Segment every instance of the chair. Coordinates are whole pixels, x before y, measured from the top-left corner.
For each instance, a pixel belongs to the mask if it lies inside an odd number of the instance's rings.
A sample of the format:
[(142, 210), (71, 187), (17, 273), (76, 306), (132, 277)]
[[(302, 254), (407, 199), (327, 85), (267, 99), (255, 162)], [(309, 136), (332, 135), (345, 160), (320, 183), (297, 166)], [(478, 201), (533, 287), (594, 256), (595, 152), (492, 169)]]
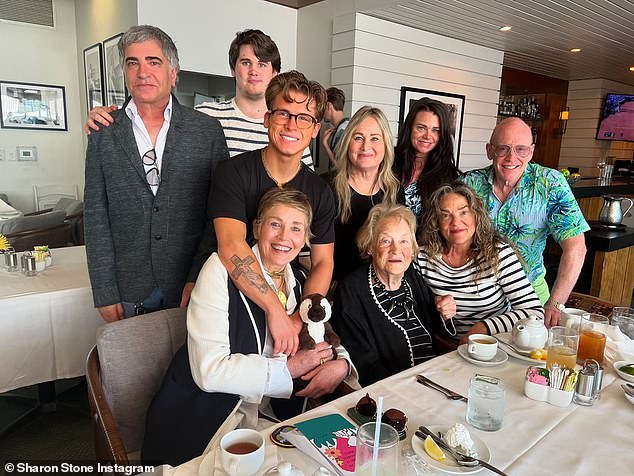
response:
[(611, 317), (613, 309), (617, 304), (597, 298), (597, 297), (576, 292), (572, 292), (569, 297), (565, 305), (568, 307), (580, 309), (593, 313), (603, 315), (607, 317)]
[(107, 324), (97, 330), (97, 344), (88, 355), (86, 375), (91, 416), (94, 428), (96, 458), (99, 462), (123, 465), (138, 461), (143, 440), (146, 414), (151, 401), (158, 390), (174, 354), (185, 343), (186, 331), (186, 311), (183, 307), (159, 311)]
[(36, 210), (39, 211), (55, 206), (61, 198), (68, 198), (78, 200), (79, 196), (77, 185), (52, 185), (40, 186), (34, 185), (33, 188)]

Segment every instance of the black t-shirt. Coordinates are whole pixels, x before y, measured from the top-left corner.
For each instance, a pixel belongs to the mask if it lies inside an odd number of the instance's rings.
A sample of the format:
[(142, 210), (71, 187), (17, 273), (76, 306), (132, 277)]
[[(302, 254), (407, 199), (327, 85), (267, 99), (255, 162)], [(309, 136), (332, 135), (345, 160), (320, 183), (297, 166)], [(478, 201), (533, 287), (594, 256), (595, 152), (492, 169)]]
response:
[(334, 264), (333, 279), (339, 280), (344, 277), (352, 271), (365, 263), (361, 258), (359, 250), (356, 244), (356, 235), (358, 231), (365, 222), (371, 209), (376, 205), (382, 203), (384, 194), (382, 190), (371, 196), (358, 194), (354, 189), (350, 188), (351, 194), (351, 215), (347, 223), (341, 223), (339, 216), (335, 220), (335, 235)]
[[(218, 164), (213, 177), (211, 201), (211, 218), (233, 218), (246, 224), (247, 231), (246, 240), (251, 247), (254, 243), (253, 224), (261, 197), (276, 184), (268, 175), (264, 168), (260, 149), (244, 153)], [(312, 244), (328, 244), (334, 242), (335, 236), (333, 223), (336, 211), (333, 195), (327, 183), (302, 163), (299, 173), (285, 186), (304, 192), (310, 201), (313, 211), (313, 219), (311, 225), (311, 231), (314, 237), (311, 241)], [(213, 250), (217, 251), (217, 240), (214, 230)]]

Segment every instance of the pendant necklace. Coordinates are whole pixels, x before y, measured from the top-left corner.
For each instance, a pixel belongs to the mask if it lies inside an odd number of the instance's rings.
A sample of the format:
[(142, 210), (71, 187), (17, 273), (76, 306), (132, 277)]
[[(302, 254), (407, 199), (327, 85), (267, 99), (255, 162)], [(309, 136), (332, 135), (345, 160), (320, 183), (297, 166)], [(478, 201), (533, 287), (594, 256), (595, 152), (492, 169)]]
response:
[(274, 271), (270, 272), (265, 270), (266, 274), (274, 280), (281, 279), (279, 288), (275, 286), (274, 282), (275, 291), (283, 307), (286, 309), (287, 298), (283, 290), (285, 286), (285, 270), (279, 271)]

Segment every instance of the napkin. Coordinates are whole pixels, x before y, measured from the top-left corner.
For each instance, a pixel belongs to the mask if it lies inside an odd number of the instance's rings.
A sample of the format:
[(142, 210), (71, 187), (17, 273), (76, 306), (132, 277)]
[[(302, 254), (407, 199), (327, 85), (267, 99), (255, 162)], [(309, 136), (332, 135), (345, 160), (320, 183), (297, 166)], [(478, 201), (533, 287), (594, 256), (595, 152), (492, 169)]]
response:
[(630, 361), (634, 362), (634, 340), (632, 340), (620, 330), (618, 326), (609, 325), (606, 334), (607, 338), (604, 356), (607, 361), (611, 363), (618, 361)]

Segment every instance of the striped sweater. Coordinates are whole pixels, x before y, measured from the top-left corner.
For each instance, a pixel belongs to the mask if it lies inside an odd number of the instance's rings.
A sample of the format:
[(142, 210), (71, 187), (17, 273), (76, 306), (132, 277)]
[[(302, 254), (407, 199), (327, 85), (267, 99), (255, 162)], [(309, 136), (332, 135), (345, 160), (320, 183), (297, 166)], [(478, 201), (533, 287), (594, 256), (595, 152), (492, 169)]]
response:
[[(196, 110), (215, 118), (219, 121), (223, 129), (226, 139), (228, 149), (231, 157), (250, 151), (263, 148), (269, 143), (268, 135), (268, 131), (263, 124), (263, 120), (250, 118), (242, 113), (235, 104), (235, 99), (222, 102), (206, 102), (199, 105), (195, 106)], [(311, 170), (314, 170), (310, 149), (306, 148), (302, 157), (302, 162), (306, 164)]]
[(432, 260), (423, 252), (419, 253), (416, 267), (422, 275), (425, 282), (432, 290), (435, 295), (452, 295), (456, 301), (457, 311), (454, 321), (457, 332), (456, 338), (460, 338), (477, 322), (484, 322), (490, 335), (511, 331), (514, 323), (530, 314), (543, 318), (544, 312), (539, 300), (527, 278), (515, 253), (509, 245), (505, 244), (499, 246), (500, 261), (496, 273), (490, 266), (475, 283), (476, 269), (471, 261), (458, 268), (453, 268), (442, 261), (440, 256)]

